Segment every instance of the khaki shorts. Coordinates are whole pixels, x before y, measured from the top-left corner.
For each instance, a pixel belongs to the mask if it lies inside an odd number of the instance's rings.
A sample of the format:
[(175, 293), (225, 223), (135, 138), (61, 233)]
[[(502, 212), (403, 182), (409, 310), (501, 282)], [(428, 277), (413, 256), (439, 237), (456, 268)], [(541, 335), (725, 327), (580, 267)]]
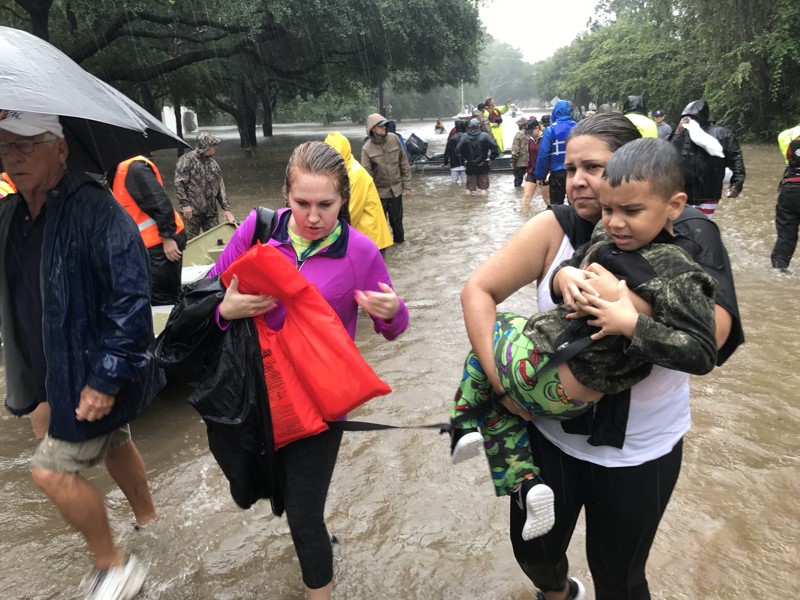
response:
[(32, 467), (59, 472), (78, 472), (97, 465), (104, 461), (109, 450), (123, 445), (131, 441), (130, 425), (126, 425), (108, 434), (80, 442), (72, 442), (51, 438), (47, 433), (34, 453), (32, 460)]

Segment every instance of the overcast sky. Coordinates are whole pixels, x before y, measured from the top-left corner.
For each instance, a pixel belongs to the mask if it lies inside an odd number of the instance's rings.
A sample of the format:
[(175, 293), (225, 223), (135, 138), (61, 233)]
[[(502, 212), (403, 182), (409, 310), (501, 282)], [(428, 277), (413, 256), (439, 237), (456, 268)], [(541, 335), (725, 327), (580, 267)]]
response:
[(568, 45), (580, 33), (586, 30), (586, 23), (594, 14), (595, 0), (563, 0), (559, 2), (531, 2), (524, 0), (489, 0), (480, 9), (481, 18), (487, 30), (494, 38), (517, 48), (522, 52), (524, 60), (532, 63), (552, 56), (556, 49)]

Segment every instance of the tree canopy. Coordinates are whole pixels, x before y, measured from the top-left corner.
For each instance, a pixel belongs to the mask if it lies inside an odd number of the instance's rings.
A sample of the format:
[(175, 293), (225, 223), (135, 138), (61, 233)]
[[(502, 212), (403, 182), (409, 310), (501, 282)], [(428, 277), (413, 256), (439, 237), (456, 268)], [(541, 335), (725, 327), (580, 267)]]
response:
[(662, 108), (675, 120), (687, 103), (700, 98), (708, 100), (714, 118), (746, 137), (770, 140), (779, 131), (797, 123), (800, 113), (800, 49), (796, 42), (800, 33), (800, 5), (792, 0), (773, 0), (769, 2), (754, 0), (605, 0), (598, 4), (598, 17), (589, 32), (581, 35), (568, 46), (557, 51), (551, 59), (535, 64), (533, 79), (536, 90), (543, 99), (558, 95), (580, 104), (620, 103), (628, 94), (643, 95), (651, 109)]
[(205, 0), (201, 5), (193, 0), (65, 0), (53, 11), (53, 0), (0, 0), (0, 14), (5, 24), (28, 30), (58, 46), (86, 69), (125, 91), (152, 111), (165, 102), (179, 101), (191, 107), (213, 107), (230, 112), (236, 119), (245, 144), (254, 144), (256, 112), (261, 110), (267, 123), (279, 99), (322, 94), (348, 81), (348, 85), (378, 87), (390, 83), (424, 91), (436, 85), (475, 81), (483, 33), (475, 1), (451, 0), (255, 0)]

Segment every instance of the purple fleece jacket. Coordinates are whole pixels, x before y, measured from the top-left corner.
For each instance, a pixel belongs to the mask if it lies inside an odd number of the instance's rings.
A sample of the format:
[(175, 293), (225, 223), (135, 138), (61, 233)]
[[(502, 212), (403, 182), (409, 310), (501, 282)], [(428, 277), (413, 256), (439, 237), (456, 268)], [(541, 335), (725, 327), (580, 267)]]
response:
[[(355, 300), (355, 290), (382, 292), (377, 284), (381, 282), (393, 287), (383, 259), (377, 247), (369, 238), (344, 222), (342, 234), (334, 244), (305, 260), (300, 269), (306, 279), (317, 286), (318, 290), (338, 315), (351, 338), (355, 337), (359, 306)], [(256, 212), (254, 209), (237, 230), (208, 276), (213, 277), (223, 272), (242, 254), (250, 248), (256, 226)], [(372, 317), (375, 331), (391, 341), (404, 332), (408, 325), (409, 315), (405, 302), (399, 297), (399, 310), (391, 320)], [(296, 264), (296, 254), (291, 245), (288, 232), (290, 209), (282, 209), (278, 211), (278, 223), (268, 243), (279, 250), (289, 260)], [(285, 319), (285, 309), (280, 305), (265, 315), (268, 325), (275, 330), (280, 329)]]

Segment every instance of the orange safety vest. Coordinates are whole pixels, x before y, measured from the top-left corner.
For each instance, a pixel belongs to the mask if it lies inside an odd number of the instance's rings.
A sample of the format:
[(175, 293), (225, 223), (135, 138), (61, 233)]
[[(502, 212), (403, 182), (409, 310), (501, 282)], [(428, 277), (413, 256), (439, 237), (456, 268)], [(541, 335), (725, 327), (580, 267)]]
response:
[(2, 172), (0, 175), (0, 199), (10, 194), (13, 194), (17, 192), (15, 185), (6, 172)]
[[(130, 165), (136, 161), (143, 161), (153, 170), (159, 183), (163, 186), (163, 180), (157, 167), (152, 161), (142, 156), (136, 156), (119, 164), (113, 183), (112, 192), (115, 197), (130, 215), (136, 223), (144, 243), (147, 249), (162, 243), (155, 220), (140, 208), (125, 186), (126, 177)], [(176, 234), (184, 230), (184, 223), (178, 212), (173, 210), (176, 224)]]

